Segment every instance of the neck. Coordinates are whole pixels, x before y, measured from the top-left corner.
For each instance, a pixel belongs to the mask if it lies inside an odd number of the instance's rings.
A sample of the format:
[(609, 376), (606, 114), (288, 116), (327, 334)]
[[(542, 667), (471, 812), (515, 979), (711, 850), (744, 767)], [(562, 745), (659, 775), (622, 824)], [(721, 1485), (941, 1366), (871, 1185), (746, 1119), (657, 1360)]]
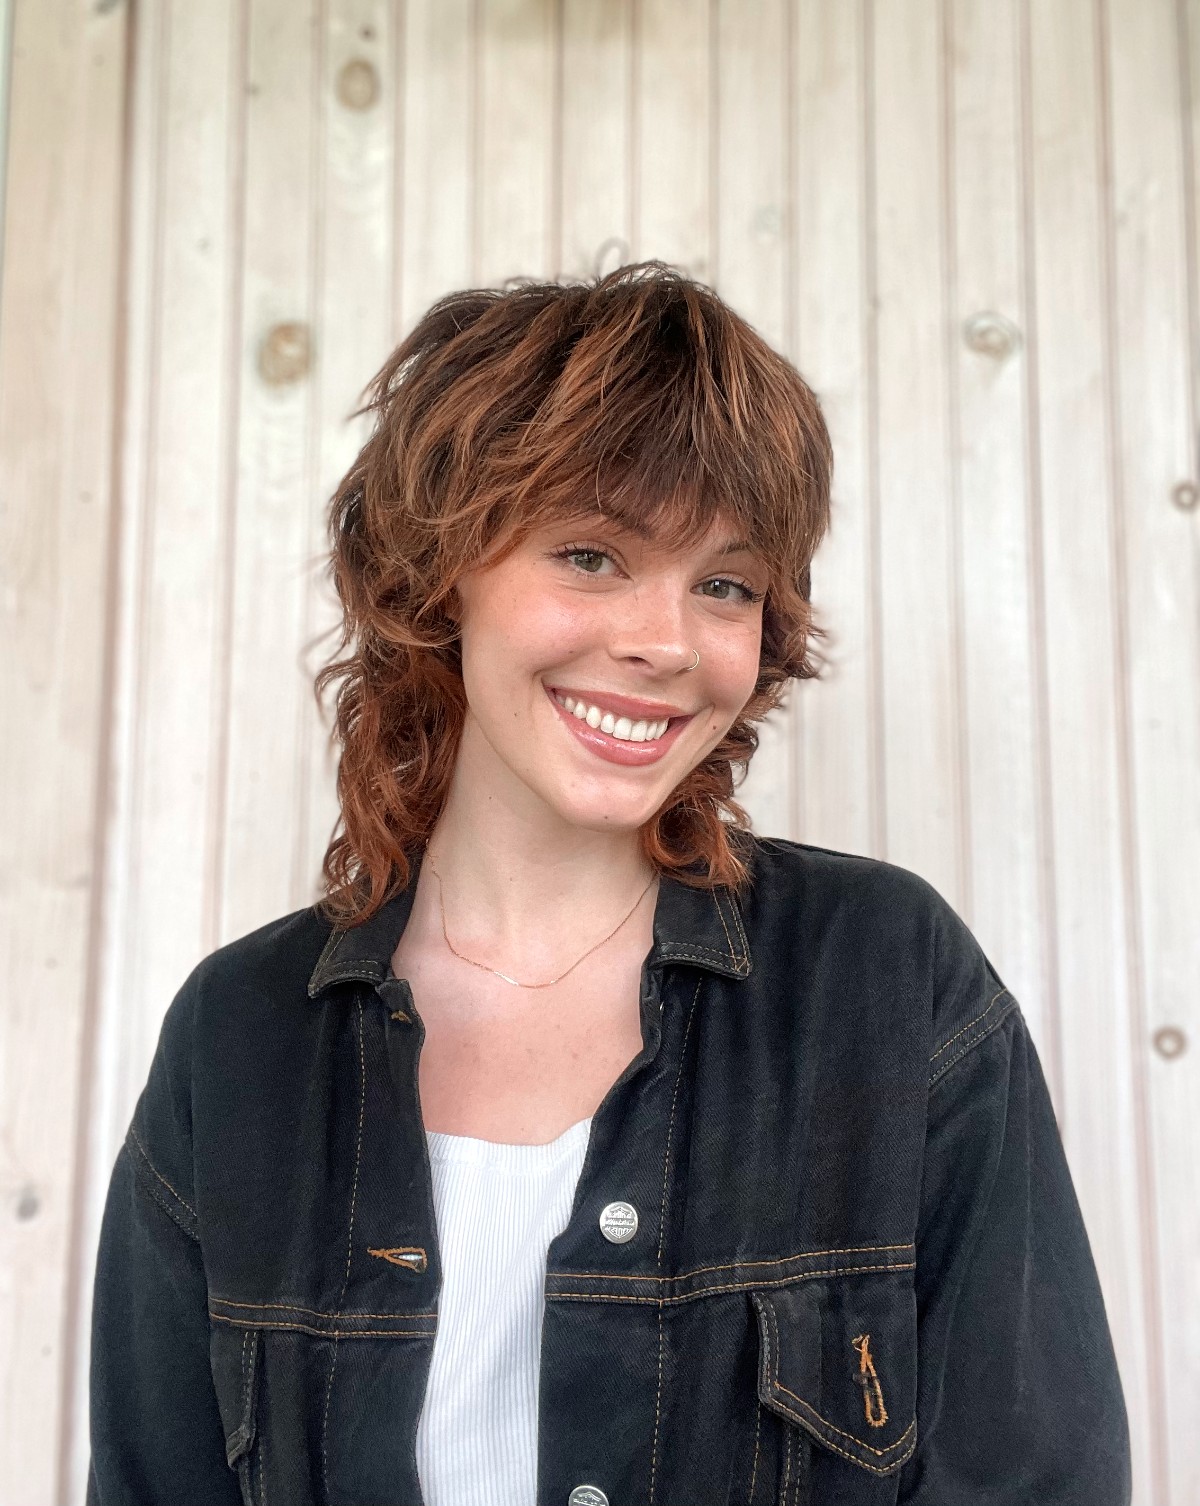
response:
[(645, 951), (658, 888), (635, 831), (591, 831), (562, 822), (549, 811), (542, 820), (506, 808), (486, 793), (479, 800), (471, 787), (456, 783), (428, 842), (409, 925), (414, 935), (444, 946), (441, 904), (452, 946), (466, 956), (516, 977), (549, 977), (621, 925), (616, 934), (594, 952), (597, 964), (627, 943)]

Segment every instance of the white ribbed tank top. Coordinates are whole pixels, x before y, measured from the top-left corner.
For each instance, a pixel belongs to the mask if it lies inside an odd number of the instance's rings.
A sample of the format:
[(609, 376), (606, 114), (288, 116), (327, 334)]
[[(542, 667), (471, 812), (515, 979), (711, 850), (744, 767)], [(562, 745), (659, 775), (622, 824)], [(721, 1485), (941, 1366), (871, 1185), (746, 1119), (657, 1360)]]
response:
[(508, 1144), (427, 1130), (443, 1282), (431, 1366), (416, 1435), (417, 1470), (426, 1506), (536, 1506), (539, 1359), (548, 1243), (567, 1226), (592, 1122), (588, 1117), (545, 1144)]

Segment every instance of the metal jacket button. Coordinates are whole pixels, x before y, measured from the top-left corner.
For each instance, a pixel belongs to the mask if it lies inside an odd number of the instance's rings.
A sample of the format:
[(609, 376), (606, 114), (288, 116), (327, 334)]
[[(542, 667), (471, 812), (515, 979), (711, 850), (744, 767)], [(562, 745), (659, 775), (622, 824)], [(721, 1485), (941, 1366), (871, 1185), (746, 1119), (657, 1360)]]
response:
[(598, 1487), (590, 1484), (581, 1484), (572, 1489), (568, 1498), (568, 1506), (609, 1506), (609, 1500), (605, 1492)]
[(632, 1239), (638, 1227), (638, 1215), (636, 1210), (629, 1202), (617, 1201), (606, 1205), (601, 1212), (599, 1218), (599, 1226), (605, 1238), (614, 1243), (625, 1243)]

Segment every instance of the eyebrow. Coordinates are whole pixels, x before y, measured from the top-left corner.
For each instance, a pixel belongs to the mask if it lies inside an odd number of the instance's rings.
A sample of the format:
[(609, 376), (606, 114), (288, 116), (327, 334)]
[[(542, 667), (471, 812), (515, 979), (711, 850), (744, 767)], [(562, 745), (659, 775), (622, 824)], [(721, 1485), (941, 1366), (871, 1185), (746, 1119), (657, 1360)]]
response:
[[(756, 549), (752, 540), (742, 538), (729, 541), (717, 549), (716, 553), (721, 557), (742, 552), (756, 553)], [(650, 529), (640, 521), (633, 524), (628, 530), (614, 520), (605, 521), (618, 532), (628, 532), (648, 542), (653, 536)]]

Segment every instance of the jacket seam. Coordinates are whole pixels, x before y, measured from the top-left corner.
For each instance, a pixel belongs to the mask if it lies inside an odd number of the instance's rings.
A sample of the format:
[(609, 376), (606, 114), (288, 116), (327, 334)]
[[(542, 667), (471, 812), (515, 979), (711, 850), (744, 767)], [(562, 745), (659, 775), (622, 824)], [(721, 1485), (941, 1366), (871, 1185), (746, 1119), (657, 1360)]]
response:
[(714, 903), (725, 934), (729, 955), (739, 969), (746, 967), (748, 958), (748, 944), (735, 897), (728, 897), (734, 924), (738, 932), (742, 949), (740, 954), (736, 948), (728, 927), (717, 891), (712, 891)]
[(900, 1271), (916, 1269), (916, 1261), (900, 1264), (862, 1265), (805, 1272), (769, 1280), (752, 1280), (699, 1288), (694, 1291), (675, 1295), (626, 1295), (600, 1291), (546, 1292), (548, 1301), (562, 1301), (581, 1300), (666, 1305), (677, 1305), (716, 1294), (735, 1291), (751, 1291), (797, 1284), (802, 1281), (811, 1280), (837, 1275), (876, 1271)]
[(333, 1312), (326, 1310), (313, 1309), (297, 1304), (275, 1302), (251, 1303), (236, 1301), (212, 1293), (210, 1299), (212, 1303), (256, 1312), (274, 1310), (303, 1313), (316, 1317), (337, 1320), (345, 1318), (386, 1319), (405, 1319), (428, 1318), (435, 1314), (419, 1312), (381, 1313), (338, 1310)]
[[(196, 1244), (200, 1244), (198, 1232), (175, 1210), (143, 1170), (140, 1160), (131, 1153), (127, 1143), (120, 1148), (129, 1157), (135, 1183), (152, 1202), (161, 1209), (174, 1224), (190, 1239)], [(153, 1171), (152, 1165), (148, 1170)]]
[(276, 1321), (234, 1318), (215, 1312), (209, 1309), (209, 1318), (236, 1327), (252, 1329), (280, 1329), (305, 1332), (321, 1338), (400, 1337), (434, 1337), (434, 1329), (387, 1329), (383, 1330), (365, 1329), (342, 1330), (318, 1328), (295, 1321)]
[(993, 997), (986, 1008), (980, 1014), (970, 1021), (933, 1052), (930, 1058), (931, 1063), (956, 1040), (968, 1031), (988, 1014), (999, 999), (1008, 993), (1007, 988), (1001, 988)]
[[(125, 1138), (126, 1150), (130, 1145), (136, 1154), (129, 1155), (129, 1160), (145, 1190), (170, 1216), (188, 1236), (199, 1244), (200, 1236), (197, 1227), (200, 1221), (193, 1206), (180, 1196), (151, 1160), (131, 1123)], [(154, 1176), (155, 1181), (167, 1190), (187, 1217), (177, 1212), (145, 1173)]]
[(134, 1124), (130, 1122), (129, 1133), (147, 1166), (160, 1183), (165, 1187), (185, 1210), (190, 1214), (193, 1219), (197, 1218), (196, 1211), (157, 1170), (154, 1166), (146, 1150), (137, 1134)]
[[(668, 1187), (675, 1114), (679, 1091), (686, 1067), (688, 1043), (703, 980), (698, 980), (685, 1028), (680, 1053), (680, 1061), (671, 1101), (663, 1165), (663, 1175), (657, 1255), (657, 1266), (661, 1272), (665, 1243), (668, 1200)], [(655, 1422), (652, 1446), (649, 1503), (654, 1506), (661, 1413), (662, 1386), (665, 1346), (661, 1304), (658, 1313), (658, 1372), (655, 1411)]]
[(1009, 1003), (1000, 1009), (993, 1019), (966, 1041), (958, 1052), (945, 1062), (930, 1076), (929, 1085), (931, 1089), (948, 1073), (950, 1069), (965, 1057), (983, 1040), (996, 1030), (1018, 1007), (1018, 1001), (1008, 994)]
[[(323, 946), (310, 980), (309, 993), (313, 996), (323, 988), (333, 978), (322, 978), (322, 970), (328, 962), (332, 968), (332, 956), (344, 932), (335, 925)], [(313, 986), (314, 979), (317, 986)]]
[[(357, 1031), (359, 1058), (360, 1097), (356, 1147), (348, 1229), (346, 1266), (338, 1302), (338, 1317), (340, 1318), (350, 1275), (358, 1182), (360, 1167), (366, 1092), (366, 1079), (363, 1007), (361, 997), (356, 1000), (357, 1008)], [(339, 1329), (333, 1328), (333, 1341), (322, 1426), (322, 1480), (328, 1496), (328, 1461), (327, 1454), (328, 1424), (333, 1383), (336, 1366)]]
[[(795, 1261), (833, 1255), (845, 1255), (857, 1253), (873, 1253), (897, 1250), (915, 1251), (915, 1243), (909, 1242), (900, 1244), (860, 1247), (836, 1247), (824, 1250), (800, 1252), (772, 1259), (755, 1261), (740, 1261), (694, 1268), (674, 1276), (661, 1276), (621, 1273), (584, 1271), (574, 1272), (550, 1270), (548, 1276), (571, 1280), (587, 1278), (622, 1281), (660, 1282), (664, 1283), (681, 1282), (697, 1275), (726, 1270), (747, 1270), (763, 1266), (781, 1266)], [(880, 1267), (865, 1267), (872, 1270)]]

